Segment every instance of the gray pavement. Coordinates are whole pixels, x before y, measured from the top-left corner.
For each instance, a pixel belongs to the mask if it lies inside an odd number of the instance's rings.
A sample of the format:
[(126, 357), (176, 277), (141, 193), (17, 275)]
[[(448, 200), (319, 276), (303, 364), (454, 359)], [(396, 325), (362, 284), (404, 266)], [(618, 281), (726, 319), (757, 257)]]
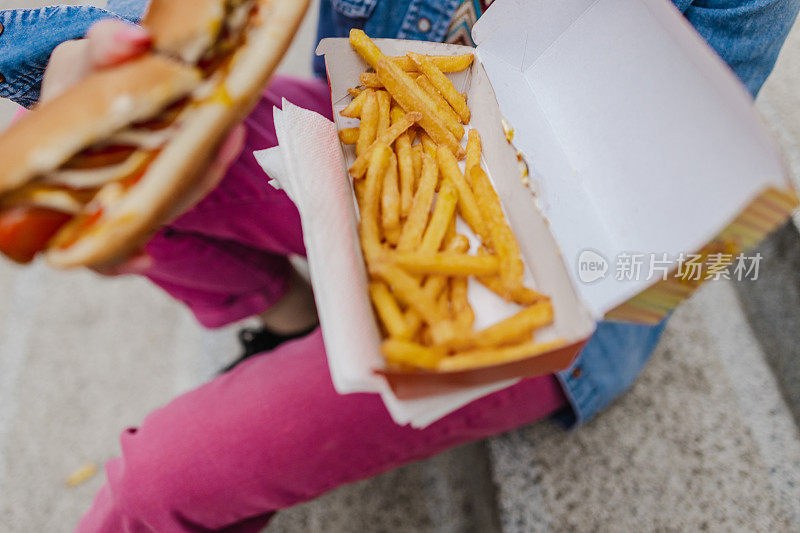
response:
[[(788, 227), (761, 247), (766, 259), (762, 280), (746, 285), (727, 282), (706, 286), (674, 315), (659, 349), (631, 392), (586, 426), (568, 433), (551, 423), (536, 424), (488, 441), (468, 445), (370, 480), (341, 489), (278, 515), (268, 530), (292, 532), (396, 531), (400, 532), (543, 531), (800, 531), (800, 442), (796, 417), (800, 407), (798, 306), (800, 241), (795, 228)], [(69, 531), (102, 482), (102, 473), (75, 488), (65, 488), (64, 478), (87, 461), (99, 464), (119, 453), (117, 435), (126, 427), (138, 424), (147, 412), (210, 378), (236, 352), (235, 327), (212, 332), (199, 328), (187, 311), (142, 279), (102, 279), (88, 272), (58, 273), (39, 265), (24, 270), (0, 261), (0, 428), (0, 532)], [(778, 66), (759, 99), (758, 106), (784, 149), (795, 180), (800, 176), (800, 30), (792, 33)], [(310, 20), (281, 70), (307, 75), (314, 20)], [(0, 8), (29, 7), (41, 2), (0, 0)], [(12, 107), (0, 101), (0, 124), (5, 122)]]

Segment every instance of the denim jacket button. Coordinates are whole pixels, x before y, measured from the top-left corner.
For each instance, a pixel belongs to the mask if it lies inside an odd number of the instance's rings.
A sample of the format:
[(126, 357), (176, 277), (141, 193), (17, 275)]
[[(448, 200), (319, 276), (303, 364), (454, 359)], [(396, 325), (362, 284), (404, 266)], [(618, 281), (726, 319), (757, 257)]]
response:
[(574, 379), (579, 379), (582, 375), (583, 372), (581, 367), (575, 367), (572, 372), (571, 374)]
[(418, 20), (417, 25), (417, 29), (422, 33), (428, 33), (432, 28), (431, 21), (427, 18), (423, 17)]

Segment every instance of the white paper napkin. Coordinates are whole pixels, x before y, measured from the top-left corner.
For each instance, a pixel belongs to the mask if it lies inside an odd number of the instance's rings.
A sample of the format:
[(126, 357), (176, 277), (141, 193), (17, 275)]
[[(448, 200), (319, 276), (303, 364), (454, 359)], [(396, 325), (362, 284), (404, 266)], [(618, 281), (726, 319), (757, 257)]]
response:
[(296, 106), (283, 99), (283, 110), (274, 109), (275, 126), (279, 143), (278, 147), (253, 153), (256, 159), (274, 184), (285, 190), (298, 207), (301, 217), (310, 271), (333, 384), (339, 394), (359, 393), (379, 393), (396, 424), (423, 428), (480, 397), (514, 384), (517, 380), (470, 388), (454, 393), (414, 400), (401, 400), (396, 397), (383, 377), (374, 373), (385, 366), (380, 351), (381, 336), (368, 297), (366, 272), (359, 242), (352, 188), (344, 164), (335, 125), (320, 115)]

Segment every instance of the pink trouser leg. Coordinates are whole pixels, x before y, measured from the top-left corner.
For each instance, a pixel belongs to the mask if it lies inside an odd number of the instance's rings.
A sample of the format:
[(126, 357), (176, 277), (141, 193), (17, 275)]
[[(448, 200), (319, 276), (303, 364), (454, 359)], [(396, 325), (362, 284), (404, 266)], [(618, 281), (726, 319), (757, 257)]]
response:
[(136, 532), (259, 531), (275, 511), (306, 501), (344, 484), (367, 478), (460, 444), (504, 432), (545, 417), (566, 404), (560, 388), (553, 376), (526, 380), (510, 388), (478, 400), (423, 430), (397, 426), (390, 418), (377, 394), (338, 395), (332, 386), (319, 330), (307, 337), (250, 360), (196, 390), (182, 396), (148, 416), (140, 428), (127, 430), (121, 436), (122, 456), (107, 463), (108, 480), (77, 529), (81, 532)]
[(222, 326), (265, 311), (279, 300), (285, 292), (290, 268), (286, 255), (305, 255), (299, 213), (286, 194), (271, 187), (266, 176), (255, 160), (252, 152), (277, 145), (273, 121), (273, 106), (280, 106), (284, 97), (293, 103), (331, 118), (331, 107), (328, 86), (319, 80), (305, 81), (276, 76), (254, 110), (245, 120), (247, 135), (244, 150), (230, 168), (221, 184), (200, 203), (156, 235), (145, 249), (154, 261), (146, 276), (175, 298), (188, 306), (203, 325), (209, 327)]

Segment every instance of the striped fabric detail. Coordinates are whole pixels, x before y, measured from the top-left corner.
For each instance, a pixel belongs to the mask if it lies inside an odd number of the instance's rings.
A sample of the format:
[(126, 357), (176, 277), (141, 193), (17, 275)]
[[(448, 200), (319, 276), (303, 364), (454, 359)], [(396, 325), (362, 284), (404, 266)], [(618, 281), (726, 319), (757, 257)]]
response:
[(448, 43), (465, 45), (470, 46), (476, 46), (471, 37), (472, 27), (486, 10), (492, 4), (493, 0), (464, 0), (455, 12), (449, 28), (448, 28), (444, 42)]

